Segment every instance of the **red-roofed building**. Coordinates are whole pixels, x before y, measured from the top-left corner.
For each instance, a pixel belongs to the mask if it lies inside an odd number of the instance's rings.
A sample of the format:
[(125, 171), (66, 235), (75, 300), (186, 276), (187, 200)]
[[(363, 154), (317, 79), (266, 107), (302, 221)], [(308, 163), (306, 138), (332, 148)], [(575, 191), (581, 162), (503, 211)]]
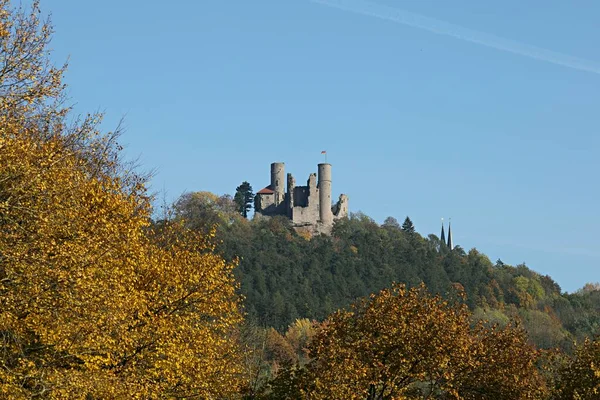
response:
[(267, 186), (267, 187), (264, 188), (257, 192), (257, 194), (274, 194), (274, 191)]

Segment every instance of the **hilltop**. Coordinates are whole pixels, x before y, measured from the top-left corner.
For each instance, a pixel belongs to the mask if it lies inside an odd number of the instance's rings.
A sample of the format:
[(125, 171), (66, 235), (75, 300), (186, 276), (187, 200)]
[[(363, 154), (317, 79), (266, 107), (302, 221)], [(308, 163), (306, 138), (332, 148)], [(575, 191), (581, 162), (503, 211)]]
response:
[(476, 318), (503, 325), (512, 320), (520, 320), (528, 332), (531, 341), (541, 348), (559, 347), (568, 350), (573, 340), (579, 341), (598, 332), (600, 325), (600, 287), (590, 284), (573, 294), (564, 293), (552, 277), (542, 275), (523, 265), (511, 266), (498, 259), (495, 263), (476, 249), (464, 250), (459, 245), (450, 251), (436, 235), (423, 236), (416, 232), (410, 220), (402, 226), (391, 216), (381, 225), (360, 212), (335, 222), (330, 236), (311, 236), (296, 232), (287, 218), (278, 217), (250, 221), (240, 217), (233, 205), (226, 206), (229, 196), (218, 197), (205, 192), (186, 194), (175, 206), (176, 215), (192, 229), (208, 231), (213, 224), (217, 224), (217, 249), (227, 260), (239, 262), (236, 272), (245, 300), (245, 308), (249, 319), (261, 326), (269, 326), (282, 330), (299, 318), (322, 320), (333, 311), (347, 306), (357, 299), (391, 286), (395, 282), (414, 287), (423, 282), (431, 293), (453, 296), (459, 291), (465, 291), (467, 304)]

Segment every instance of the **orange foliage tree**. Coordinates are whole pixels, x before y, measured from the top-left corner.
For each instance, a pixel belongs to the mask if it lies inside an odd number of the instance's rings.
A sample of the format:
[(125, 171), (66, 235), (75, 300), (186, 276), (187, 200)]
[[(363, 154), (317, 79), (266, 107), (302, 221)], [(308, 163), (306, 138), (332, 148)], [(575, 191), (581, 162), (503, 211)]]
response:
[(559, 369), (556, 394), (556, 399), (592, 400), (600, 398), (600, 337), (596, 337), (595, 340), (587, 339), (577, 347), (574, 357), (568, 360), (563, 368)]
[(231, 265), (216, 255), (210, 237), (191, 234), (176, 222), (153, 229), (150, 224), (150, 203), (142, 178), (123, 169), (114, 136), (98, 134), (94, 115), (69, 129), (64, 122), (66, 111), (55, 106), (62, 95), (61, 70), (48, 65), (46, 48), (51, 30), (49, 24), (38, 20), (39, 10), (36, 2), (30, 13), (10, 8), (8, 0), (0, 1), (0, 148), (0, 398), (47, 397), (61, 399), (192, 397), (201, 398), (234, 397), (243, 381), (236, 329), (242, 319)]
[(350, 311), (339, 311), (329, 317), (311, 345), (312, 361), (299, 386), (302, 397), (310, 399), (399, 399), (422, 398), (471, 399), (541, 399), (547, 394), (544, 383), (536, 368), (538, 353), (527, 344), (525, 332), (510, 325), (504, 328), (487, 328), (481, 323), (472, 328), (469, 323), (470, 315), (466, 306), (450, 303), (438, 296), (429, 295), (424, 286), (408, 289), (403, 285), (396, 285), (354, 305)]

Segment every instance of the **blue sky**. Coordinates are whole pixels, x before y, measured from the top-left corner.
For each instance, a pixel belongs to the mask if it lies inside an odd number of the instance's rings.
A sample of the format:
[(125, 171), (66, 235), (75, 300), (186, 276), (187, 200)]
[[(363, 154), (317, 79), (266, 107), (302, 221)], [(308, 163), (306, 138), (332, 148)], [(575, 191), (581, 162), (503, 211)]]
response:
[[(66, 81), (77, 112), (105, 111), (104, 129), (111, 130), (124, 116), (126, 131), (123, 139), (129, 157), (140, 157), (143, 169), (156, 169), (151, 190), (165, 191), (170, 200), (185, 191), (208, 190), (219, 194), (230, 193), (245, 179), (257, 190), (269, 183), (269, 163), (282, 160), (300, 183), (322, 162), (321, 150), (326, 150), (333, 167), (333, 192), (349, 195), (351, 211), (362, 211), (380, 223), (389, 215), (401, 220), (408, 214), (421, 234), (439, 233), (440, 217), (452, 217), (455, 242), (468, 250), (474, 246), (491, 257), (512, 264), (524, 262), (535, 271), (552, 276), (564, 290), (573, 291), (589, 281), (600, 281), (600, 251), (596, 236), (600, 227), (599, 198), (600, 144), (600, 75), (396, 22), (304, 0), (212, 0), (171, 2), (43, 0), (42, 9), (51, 13), (55, 29), (52, 58), (59, 63), (71, 57)], [(498, 37), (515, 46), (531, 46), (581, 59), (591, 66), (599, 66), (600, 2), (589, 0), (575, 3), (555, 0), (484, 2), (473, 0), (377, 0), (377, 7), (389, 6), (403, 14), (410, 12), (476, 32), (485, 40)], [(334, 0), (344, 5), (361, 5), (355, 0)]]

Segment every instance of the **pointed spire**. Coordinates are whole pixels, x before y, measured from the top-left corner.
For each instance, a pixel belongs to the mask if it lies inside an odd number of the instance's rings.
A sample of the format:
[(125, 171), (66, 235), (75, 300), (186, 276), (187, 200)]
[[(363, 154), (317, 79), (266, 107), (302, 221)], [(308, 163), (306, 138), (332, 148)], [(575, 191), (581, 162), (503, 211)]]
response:
[(440, 239), (441, 243), (445, 244), (446, 242), (444, 228), (443, 218), (441, 218), (442, 223)]
[(450, 250), (453, 250), (453, 244), (451, 228), (451, 217), (449, 220), (448, 236), (448, 240), (447, 245)]

